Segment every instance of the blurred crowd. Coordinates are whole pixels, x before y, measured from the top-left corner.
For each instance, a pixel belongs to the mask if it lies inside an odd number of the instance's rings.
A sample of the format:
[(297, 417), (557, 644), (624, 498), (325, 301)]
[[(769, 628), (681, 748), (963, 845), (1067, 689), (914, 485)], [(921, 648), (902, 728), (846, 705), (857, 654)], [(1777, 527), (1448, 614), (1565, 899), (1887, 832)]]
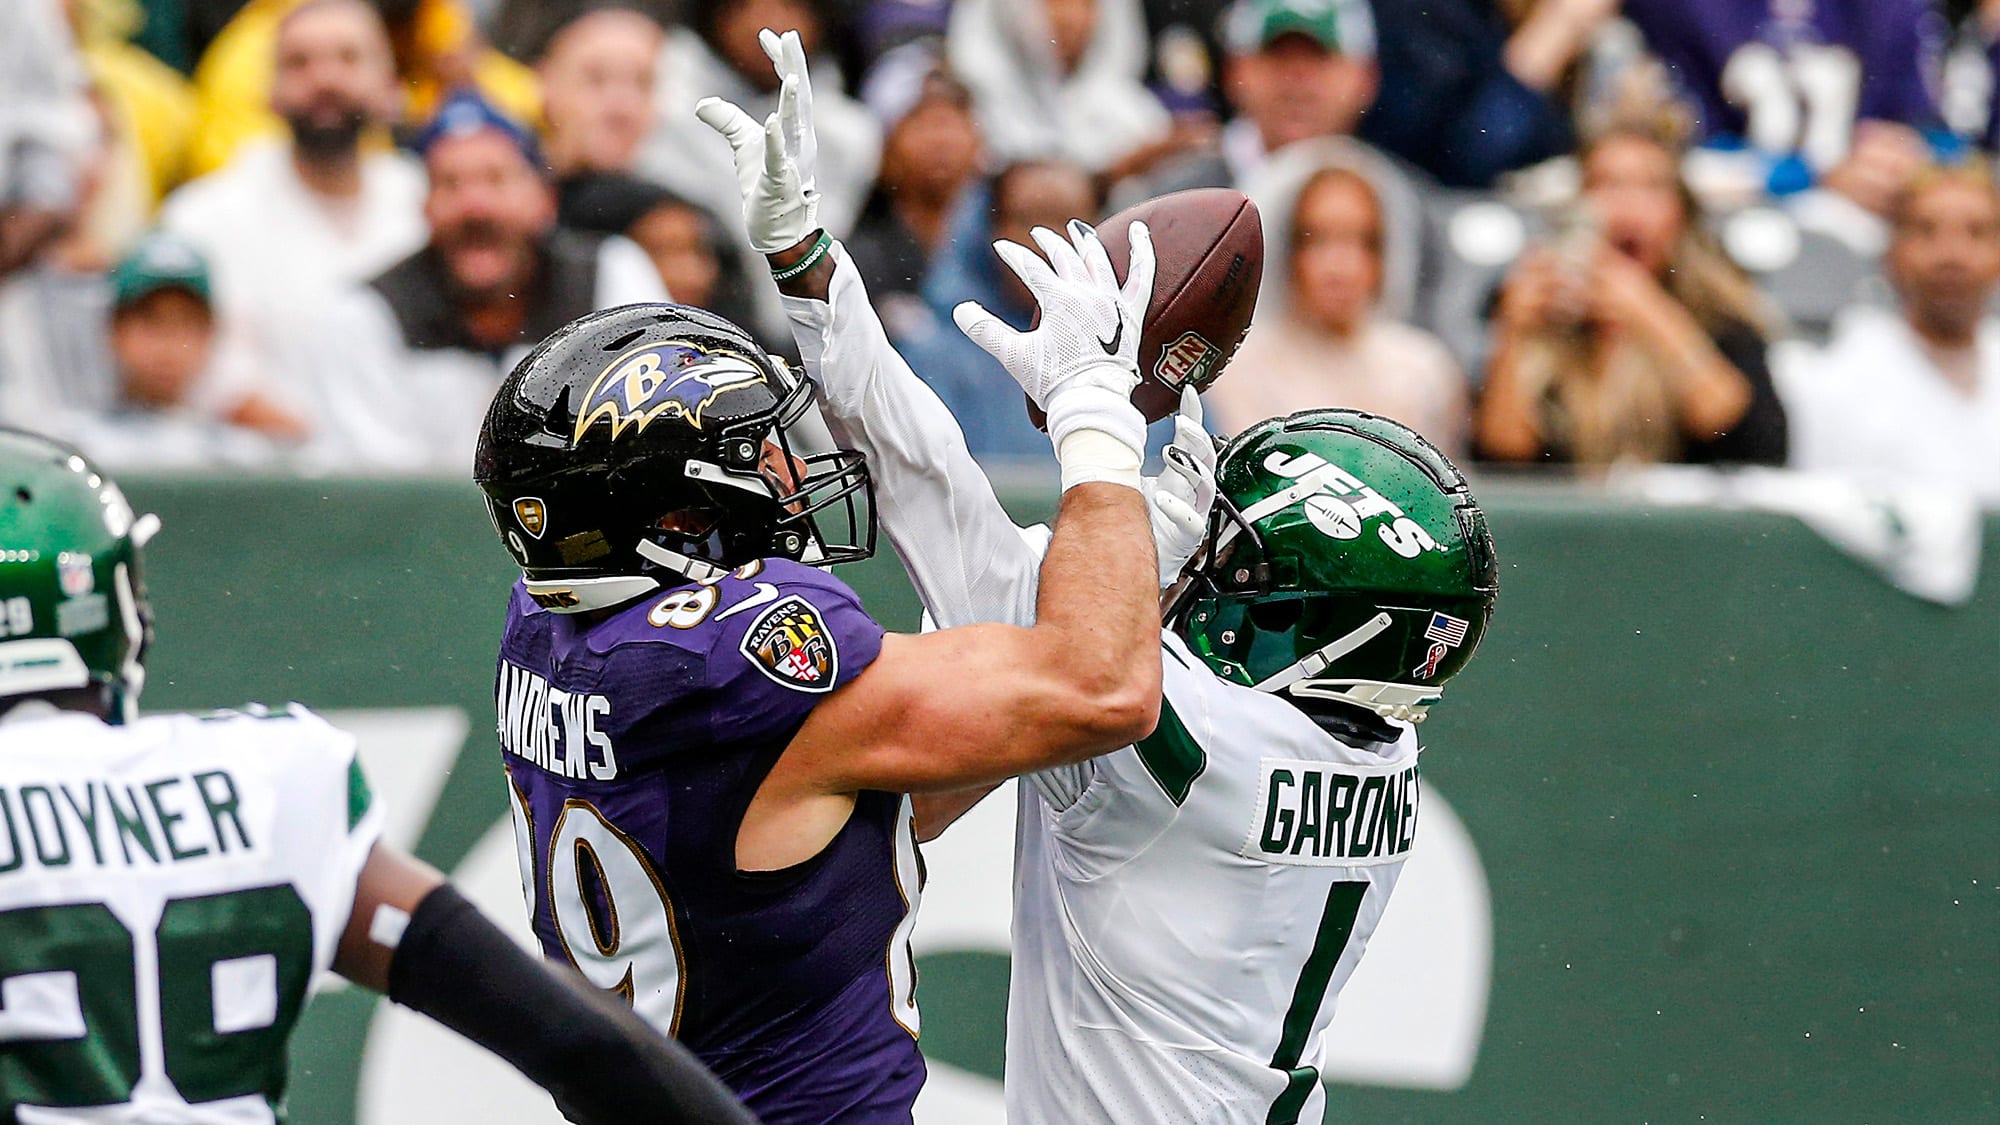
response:
[(822, 221), (848, 245), (898, 346), (964, 422), (974, 453), (994, 464), (1047, 458), (1012, 381), (951, 325), (949, 309), (970, 298), (1025, 326), (1034, 307), (989, 244), (1184, 188), (1235, 186), (1259, 204), (1268, 252), (1256, 322), (1209, 405), (1217, 432), (1308, 406), (1353, 406), (1405, 420), (1456, 457), (1593, 470), (1647, 463), (1790, 465), (1886, 481), (1935, 482), (2000, 505), (2000, 204), (1992, 163), (2000, 131), (1999, 0), (8, 0), (0, 4), (0, 420), (69, 436), (118, 469), (461, 473), (491, 389), (536, 340), (587, 310), (670, 297), (738, 320), (780, 353), (793, 347), (768, 270), (746, 243), (728, 146), (693, 117), (705, 94), (769, 113), (778, 93), (757, 29), (800, 30), (814, 66)]

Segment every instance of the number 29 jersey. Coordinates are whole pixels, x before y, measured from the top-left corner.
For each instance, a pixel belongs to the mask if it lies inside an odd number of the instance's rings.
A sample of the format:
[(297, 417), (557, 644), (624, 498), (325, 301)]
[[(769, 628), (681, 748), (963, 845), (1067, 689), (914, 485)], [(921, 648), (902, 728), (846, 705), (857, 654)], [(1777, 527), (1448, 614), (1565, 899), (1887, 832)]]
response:
[(906, 1121), (925, 1072), (915, 1042), (914, 971), (907, 942), (916, 904), (918, 872), (907, 797), (863, 791), (848, 822), (818, 856), (780, 872), (743, 872), (735, 863), (737, 829), (754, 794), (815, 705), (873, 663), (883, 632), (839, 579), (801, 564), (769, 559), (718, 580), (662, 591), (598, 621), (543, 611), (517, 584), (510, 608), (497, 674), (498, 726), (514, 811), (519, 864), (536, 935), (548, 957), (574, 964), (591, 982), (626, 997), (640, 1016), (685, 1043), (769, 1125)]
[(0, 1121), (231, 1125), (276, 1122), (286, 1079), (286, 1044), (315, 974), (328, 969), (352, 910), (358, 874), (380, 833), (380, 818), (357, 762), (352, 739), (301, 708), (280, 714), (161, 715), (118, 727), (77, 712), (0, 722)]

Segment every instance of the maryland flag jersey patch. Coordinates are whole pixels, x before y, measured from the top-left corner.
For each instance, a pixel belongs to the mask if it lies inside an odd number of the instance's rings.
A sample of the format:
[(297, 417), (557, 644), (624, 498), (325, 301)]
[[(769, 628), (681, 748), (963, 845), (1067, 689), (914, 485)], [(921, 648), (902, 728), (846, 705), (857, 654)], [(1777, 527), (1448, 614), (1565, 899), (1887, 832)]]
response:
[(835, 642), (818, 610), (798, 595), (787, 595), (770, 606), (747, 628), (740, 651), (764, 674), (784, 686), (808, 692), (828, 692), (834, 687), (838, 668), (838, 656)]

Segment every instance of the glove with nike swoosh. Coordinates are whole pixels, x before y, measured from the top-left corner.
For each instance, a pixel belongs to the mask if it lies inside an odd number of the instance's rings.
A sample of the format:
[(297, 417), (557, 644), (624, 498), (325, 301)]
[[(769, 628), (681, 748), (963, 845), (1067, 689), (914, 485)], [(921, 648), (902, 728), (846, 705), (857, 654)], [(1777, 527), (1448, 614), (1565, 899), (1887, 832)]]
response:
[(1154, 272), (1152, 245), (1143, 222), (1131, 224), (1129, 281), (1121, 288), (1102, 243), (1089, 225), (1071, 220), (1068, 241), (1047, 228), (1034, 228), (1032, 236), (1048, 260), (1009, 240), (995, 242), (995, 253), (1018, 275), (1038, 302), (1041, 320), (1031, 331), (1016, 331), (973, 301), (955, 307), (954, 320), (970, 339), (995, 357), (1047, 415), (1047, 428), (1062, 466), (1064, 489), (1093, 480), (1138, 487), (1147, 426), (1129, 396), (1139, 380), (1140, 315), (1151, 295)]

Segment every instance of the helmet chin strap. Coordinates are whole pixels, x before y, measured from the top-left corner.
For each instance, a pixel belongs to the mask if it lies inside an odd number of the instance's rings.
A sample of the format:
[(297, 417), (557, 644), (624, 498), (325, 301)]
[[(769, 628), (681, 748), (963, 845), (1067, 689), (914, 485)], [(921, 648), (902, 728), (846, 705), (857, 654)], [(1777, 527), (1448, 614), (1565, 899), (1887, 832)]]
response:
[(1337, 660), (1362, 646), (1389, 628), (1393, 620), (1387, 612), (1379, 612), (1353, 631), (1319, 648), (1293, 664), (1254, 686), (1256, 690), (1273, 693), (1286, 692), (1296, 697), (1335, 700), (1363, 708), (1385, 718), (1416, 723), (1424, 720), (1429, 704), (1442, 696), (1438, 688), (1365, 680), (1317, 678)]
[(648, 541), (640, 541), (633, 550), (642, 557), (662, 567), (696, 582), (712, 583), (728, 575), (730, 570), (707, 561), (695, 558)]
[(1326, 670), (1333, 662), (1354, 651), (1390, 627), (1392, 619), (1386, 611), (1378, 613), (1351, 632), (1324, 645), (1254, 686), (1255, 690), (1273, 693), (1284, 691), (1300, 681), (1315, 677)]

